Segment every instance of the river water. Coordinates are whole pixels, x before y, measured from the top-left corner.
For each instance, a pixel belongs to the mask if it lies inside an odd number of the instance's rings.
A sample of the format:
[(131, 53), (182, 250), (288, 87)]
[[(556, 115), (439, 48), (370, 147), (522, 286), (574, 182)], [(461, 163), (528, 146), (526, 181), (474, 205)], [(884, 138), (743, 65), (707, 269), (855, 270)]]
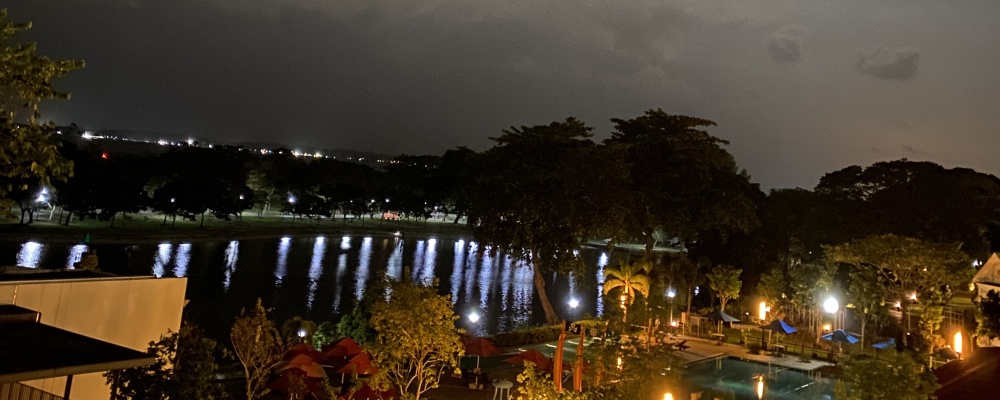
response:
[[(373, 280), (387, 276), (399, 280), (408, 269), (408, 278), (418, 282), (437, 282), (439, 292), (455, 299), (455, 312), (462, 316), (458, 325), (478, 334), (488, 334), (510, 330), (519, 326), (543, 323), (545, 318), (537, 299), (531, 270), (522, 263), (504, 254), (493, 255), (471, 239), (433, 236), (396, 238), (389, 235), (347, 235), (198, 242), (173, 241), (148, 244), (92, 244), (99, 255), (100, 270), (127, 276), (188, 277), (186, 315), (215, 339), (227, 341), (229, 327), (242, 308), (251, 307), (259, 296), (272, 311), (272, 317), (280, 325), (285, 319), (300, 316), (317, 322), (334, 321), (351, 310)], [(581, 276), (554, 274), (546, 277), (549, 296), (561, 317), (569, 319), (603, 314), (599, 283), (609, 256), (600, 250), (586, 248), (581, 252), (590, 272)], [(0, 242), (0, 265), (19, 265), (32, 268), (71, 268), (88, 246), (28, 241), (24, 242)], [(474, 313), (480, 317), (476, 323), (468, 317)]]

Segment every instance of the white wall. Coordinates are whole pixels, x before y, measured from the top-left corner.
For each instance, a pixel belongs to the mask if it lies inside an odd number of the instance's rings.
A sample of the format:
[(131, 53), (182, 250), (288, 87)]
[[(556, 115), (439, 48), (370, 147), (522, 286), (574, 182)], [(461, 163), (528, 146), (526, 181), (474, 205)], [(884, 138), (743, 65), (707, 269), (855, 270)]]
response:
[[(0, 304), (13, 304), (41, 313), (41, 323), (139, 351), (146, 352), (149, 342), (157, 340), (169, 330), (176, 331), (180, 328), (187, 278), (123, 278), (108, 278), (41, 281), (0, 282)], [(74, 376), (72, 387), (71, 400), (105, 400), (109, 398), (110, 390), (100, 373)], [(64, 390), (65, 378), (52, 378), (23, 383), (61, 396)]]

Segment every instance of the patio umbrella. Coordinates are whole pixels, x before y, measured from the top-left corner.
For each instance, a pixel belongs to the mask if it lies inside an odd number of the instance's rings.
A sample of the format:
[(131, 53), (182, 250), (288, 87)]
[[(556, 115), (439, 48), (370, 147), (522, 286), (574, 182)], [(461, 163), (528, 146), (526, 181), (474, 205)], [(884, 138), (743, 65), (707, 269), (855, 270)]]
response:
[(872, 345), (873, 348), (880, 349), (887, 349), (894, 348), (896, 345), (895, 338), (890, 338), (886, 341), (877, 343)]
[(761, 325), (761, 330), (768, 330), (768, 340), (770, 343), (771, 336), (771, 332), (778, 332), (784, 334), (790, 334), (798, 331), (793, 327), (784, 321), (780, 319), (776, 319), (767, 324)]
[(947, 360), (955, 360), (960, 358), (959, 354), (956, 352), (949, 346), (948, 346), (938, 349), (937, 354), (943, 358)]
[(297, 356), (301, 355), (305, 355), (311, 358), (315, 361), (318, 362), (322, 361), (323, 356), (321, 352), (316, 351), (314, 347), (307, 343), (302, 342), (289, 347), (282, 356), (282, 360), (287, 361), (291, 360)]
[(349, 357), (362, 352), (364, 350), (355, 341), (350, 338), (345, 337), (322, 347), (322, 353), (328, 357)]
[(289, 369), (275, 380), (269, 383), (266, 387), (271, 390), (284, 393), (288, 393), (291, 386), (292, 381), (294, 377), (298, 377), (305, 385), (307, 391), (321, 397), (326, 395), (320, 384), (319, 378), (311, 378), (307, 376), (305, 372), (297, 369)]
[(465, 342), (465, 356), (476, 356), (477, 360), (476, 369), (478, 369), (480, 364), (480, 357), (487, 356), (493, 356), (503, 354), (490, 340), (478, 337), (474, 337)]
[(371, 363), (371, 359), (366, 352), (362, 352), (353, 356), (342, 365), (336, 367), (336, 372), (342, 375), (342, 384), (346, 379), (346, 374), (371, 375), (378, 372), (378, 368)]
[(858, 338), (846, 332), (841, 329), (838, 329), (828, 334), (821, 336), (821, 339), (826, 340), (842, 343), (854, 344), (860, 341)]
[(718, 322), (719, 330), (720, 334), (722, 330), (722, 322), (739, 322), (739, 319), (733, 317), (726, 313), (722, 310), (716, 310), (707, 316), (707, 319), (714, 322)]
[(286, 364), (276, 369), (277, 374), (281, 374), (292, 369), (297, 369), (306, 373), (308, 377), (318, 378), (325, 376), (325, 374), (321, 366), (308, 356), (304, 354), (300, 354), (291, 360)]
[(547, 370), (552, 368), (552, 361), (546, 356), (537, 350), (529, 349), (509, 358), (502, 360), (506, 362), (516, 364), (523, 364), (527, 361), (534, 363), (539, 370)]

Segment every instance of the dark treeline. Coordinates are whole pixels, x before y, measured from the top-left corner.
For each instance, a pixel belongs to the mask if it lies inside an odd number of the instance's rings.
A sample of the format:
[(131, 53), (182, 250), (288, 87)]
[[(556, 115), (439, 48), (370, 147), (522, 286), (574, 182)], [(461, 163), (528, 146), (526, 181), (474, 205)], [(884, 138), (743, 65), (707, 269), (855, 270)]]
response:
[[(513, 127), (494, 139), (495, 146), (481, 153), (460, 146), (439, 156), (398, 156), (381, 169), (327, 158), (294, 157), (286, 148), (263, 154), (236, 147), (177, 147), (161, 155), (112, 154), (65, 145), (60, 149), (74, 164), (74, 177), (54, 186), (51, 196), (65, 212), (60, 221), (68, 225), (75, 218), (99, 218), (113, 224), (116, 215), (148, 210), (162, 214), (164, 225), (181, 218), (204, 221), (205, 217), (236, 220), (247, 210), (259, 216), (270, 209), (317, 222), (331, 218), (380, 218), (385, 211), (407, 218), (428, 218), (440, 214), (454, 223), (464, 218), (479, 240), (536, 265), (535, 285), (550, 321), (558, 318), (545, 297), (545, 273), (582, 269), (575, 252), (588, 239), (606, 239), (610, 246), (622, 243), (640, 243), (651, 260), (655, 246), (667, 245), (683, 249), (684, 260), (665, 260), (669, 287), (696, 286), (715, 265), (733, 265), (742, 271), (742, 293), (752, 293), (763, 274), (777, 270), (788, 280), (790, 267), (822, 261), (825, 247), (886, 233), (938, 243), (951, 243), (974, 259), (984, 259), (1000, 231), (1000, 179), (968, 169), (948, 169), (933, 163), (902, 160), (877, 163), (868, 167), (852, 166), (826, 174), (814, 189), (777, 189), (764, 194), (724, 148), (727, 143), (705, 131), (714, 122), (652, 110), (632, 119), (615, 119), (611, 138), (595, 143), (590, 127), (573, 118), (545, 125)], [(40, 190), (37, 185), (10, 195), (30, 211)]]

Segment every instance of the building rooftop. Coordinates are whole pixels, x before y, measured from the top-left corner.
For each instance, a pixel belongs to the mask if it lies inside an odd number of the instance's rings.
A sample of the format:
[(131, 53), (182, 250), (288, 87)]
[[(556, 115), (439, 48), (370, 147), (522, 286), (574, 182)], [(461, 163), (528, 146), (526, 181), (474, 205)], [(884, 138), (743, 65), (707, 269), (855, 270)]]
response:
[(0, 383), (23, 381), (98, 372), (151, 365), (154, 361), (153, 357), (144, 353), (39, 323), (39, 313), (13, 305), (0, 305), (0, 361)]

